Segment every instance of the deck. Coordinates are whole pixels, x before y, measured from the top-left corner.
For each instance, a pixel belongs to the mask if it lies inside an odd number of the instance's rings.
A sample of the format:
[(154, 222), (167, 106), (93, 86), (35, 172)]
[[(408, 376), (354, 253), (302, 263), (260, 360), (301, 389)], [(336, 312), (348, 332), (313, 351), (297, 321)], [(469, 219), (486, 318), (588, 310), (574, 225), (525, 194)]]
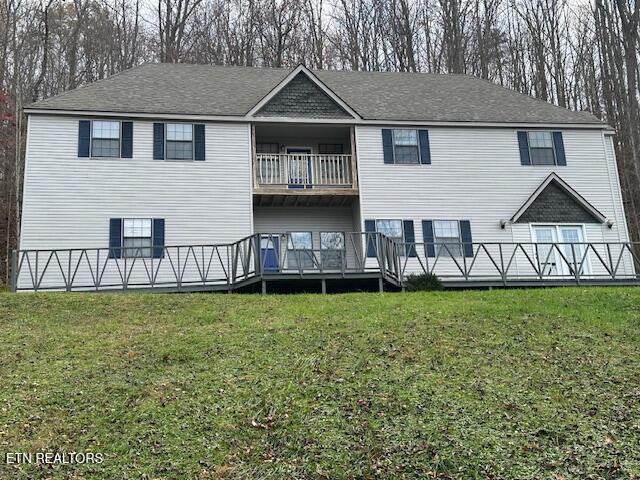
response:
[[(270, 283), (297, 281), (317, 282), (325, 293), (328, 282), (347, 282), (376, 281), (380, 290), (387, 287), (403, 289), (410, 274), (435, 273), (448, 288), (561, 286), (566, 285), (639, 285), (640, 276), (635, 273), (640, 261), (637, 255), (640, 245), (630, 242), (606, 243), (475, 243), (453, 247), (447, 244), (401, 243), (377, 233), (353, 232), (346, 234), (344, 243), (331, 249), (300, 249), (284, 234), (256, 234), (229, 244), (169, 246), (131, 249), (90, 248), (84, 249), (20, 250), (12, 252), (11, 287), (13, 291), (158, 291), (185, 292), (212, 291), (242, 291), (257, 284), (264, 293)], [(467, 250), (473, 254), (460, 257), (454, 253)]]

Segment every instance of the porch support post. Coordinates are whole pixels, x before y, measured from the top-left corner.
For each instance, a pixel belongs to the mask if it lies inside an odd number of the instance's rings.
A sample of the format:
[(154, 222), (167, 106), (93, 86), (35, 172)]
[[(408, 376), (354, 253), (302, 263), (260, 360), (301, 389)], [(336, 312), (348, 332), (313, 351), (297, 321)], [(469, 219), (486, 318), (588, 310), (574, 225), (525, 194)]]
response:
[(17, 273), (18, 258), (19, 252), (16, 248), (16, 250), (10, 250), (11, 265), (10, 268), (10, 287), (12, 292), (17, 292), (18, 271)]
[(356, 156), (357, 152), (356, 151), (356, 143), (355, 126), (352, 125), (350, 128), (351, 154), (351, 174), (352, 178), (351, 180), (353, 189), (357, 189), (358, 187), (357, 161)]
[(322, 294), (326, 294), (327, 292), (326, 283), (326, 279), (322, 279), (321, 282)]
[(251, 123), (251, 156), (252, 160), (253, 182), (253, 189), (258, 188), (258, 173), (257, 156), (256, 151), (257, 153), (256, 140), (256, 131), (255, 124)]

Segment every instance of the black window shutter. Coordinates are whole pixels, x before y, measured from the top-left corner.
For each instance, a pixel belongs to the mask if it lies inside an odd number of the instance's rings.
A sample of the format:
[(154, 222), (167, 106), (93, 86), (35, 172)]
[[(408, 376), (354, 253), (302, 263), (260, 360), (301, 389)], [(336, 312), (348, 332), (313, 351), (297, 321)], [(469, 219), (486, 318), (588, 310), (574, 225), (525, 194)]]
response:
[(390, 129), (382, 129), (383, 150), (384, 158), (384, 164), (394, 164), (394, 154), (393, 147), (392, 130)]
[[(367, 257), (372, 258), (377, 257), (377, 251), (376, 247), (377, 241), (377, 235), (365, 235), (366, 241), (366, 251)], [(375, 220), (365, 220), (365, 232), (369, 234), (376, 232)]]
[(153, 159), (158, 160), (164, 160), (164, 123), (153, 123)]
[(194, 142), (194, 160), (199, 161), (205, 161), (205, 124), (196, 124), (193, 126)]
[(528, 140), (528, 136), (526, 131), (518, 131), (517, 133), (520, 153), (521, 165), (531, 165)]
[(132, 158), (133, 148), (133, 122), (129, 121), (122, 121), (121, 124), (121, 158)]
[(422, 220), (423, 239), (428, 257), (435, 257), (435, 250), (433, 228), (433, 220)]
[(474, 256), (470, 223), (468, 220), (462, 220), (459, 222), (460, 226), (461, 240), (463, 244), (464, 253), (465, 257), (472, 257)]
[(155, 218), (153, 221), (153, 258), (164, 258), (165, 234), (165, 219)]
[(89, 157), (90, 155), (91, 126), (91, 121), (87, 120), (79, 120), (78, 143), (78, 157)]
[(562, 132), (557, 131), (553, 133), (553, 139), (556, 158), (556, 164), (559, 166), (566, 166), (566, 160)]
[(416, 257), (415, 240), (414, 224), (412, 220), (403, 220), (403, 226), (405, 246), (405, 252), (406, 256), (411, 257)]
[(109, 226), (110, 226), (109, 233), (109, 251), (108, 258), (121, 258), (122, 254), (122, 218), (111, 218)]
[(419, 136), (420, 158), (421, 164), (431, 164), (430, 150), (428, 130), (418, 130)]

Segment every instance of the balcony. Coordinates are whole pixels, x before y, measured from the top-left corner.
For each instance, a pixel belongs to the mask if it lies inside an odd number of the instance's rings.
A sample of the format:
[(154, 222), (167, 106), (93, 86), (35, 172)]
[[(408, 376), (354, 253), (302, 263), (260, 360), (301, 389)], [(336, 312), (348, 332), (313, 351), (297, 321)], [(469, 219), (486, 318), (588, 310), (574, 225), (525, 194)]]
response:
[(353, 188), (353, 174), (352, 155), (288, 154), (271, 154), (257, 153), (256, 158), (256, 183), (258, 188), (277, 188), (300, 189), (323, 188)]
[(352, 204), (357, 198), (358, 193), (354, 133), (353, 128), (339, 125), (321, 125), (262, 124), (253, 126), (253, 170), (254, 206), (344, 206)]

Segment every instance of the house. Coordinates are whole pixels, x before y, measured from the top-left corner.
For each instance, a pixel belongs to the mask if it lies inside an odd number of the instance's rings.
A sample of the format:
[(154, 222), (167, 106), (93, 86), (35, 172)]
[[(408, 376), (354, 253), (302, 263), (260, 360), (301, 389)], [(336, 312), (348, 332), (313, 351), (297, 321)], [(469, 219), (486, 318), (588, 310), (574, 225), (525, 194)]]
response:
[(491, 284), (636, 279), (612, 141), (612, 129), (590, 114), (566, 110), (470, 76), (380, 72), (312, 71), (304, 67), (281, 69), (172, 64), (146, 64), (29, 106), (21, 243), (13, 258), (16, 289), (134, 288), (231, 289), (256, 281), (296, 276), (323, 280), (374, 278), (400, 286), (408, 274), (429, 271), (454, 284), (475, 281)]

